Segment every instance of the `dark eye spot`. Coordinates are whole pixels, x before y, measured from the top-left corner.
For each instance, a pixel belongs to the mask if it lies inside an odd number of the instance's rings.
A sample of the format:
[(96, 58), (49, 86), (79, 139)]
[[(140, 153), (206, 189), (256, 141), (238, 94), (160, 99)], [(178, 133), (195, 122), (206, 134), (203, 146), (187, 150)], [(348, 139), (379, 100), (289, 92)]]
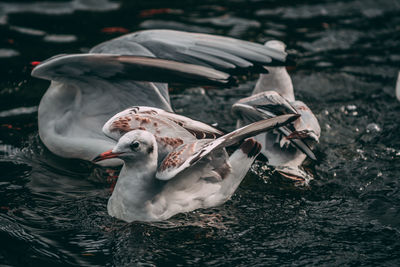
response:
[(135, 150), (139, 147), (140, 143), (137, 141), (135, 141), (130, 144), (130, 148), (133, 150)]
[(152, 153), (154, 149), (153, 145), (151, 145), (148, 149), (147, 151), (149, 155), (150, 154)]

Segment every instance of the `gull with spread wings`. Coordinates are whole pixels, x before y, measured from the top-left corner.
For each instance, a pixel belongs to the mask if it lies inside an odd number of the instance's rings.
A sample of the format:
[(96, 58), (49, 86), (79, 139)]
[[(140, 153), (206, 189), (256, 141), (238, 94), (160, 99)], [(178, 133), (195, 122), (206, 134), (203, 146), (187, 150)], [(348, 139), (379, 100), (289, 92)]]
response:
[[(38, 113), (39, 127), (39, 135), (42, 141), (50, 151), (61, 157), (91, 160), (98, 154), (115, 146), (116, 141), (103, 135), (101, 128), (109, 118), (120, 111), (136, 105), (156, 107), (172, 113), (168, 91), (168, 83), (177, 83), (222, 86), (228, 86), (234, 83), (234, 79), (230, 76), (243, 70), (266, 71), (262, 66), (275, 65), (285, 65), (288, 60), (285, 52), (254, 43), (221, 36), (168, 30), (147, 30), (129, 34), (97, 45), (86, 54), (59, 55), (42, 62), (31, 72), (34, 77), (50, 80), (51, 84), (41, 100)], [(100, 163), (106, 166), (118, 165), (122, 162), (110, 159)]]
[[(129, 127), (129, 131), (120, 137), (115, 147), (108, 151), (102, 153), (93, 160), (97, 162), (117, 158), (123, 159), (124, 164), (118, 178), (114, 191), (109, 199), (107, 207), (109, 215), (128, 222), (135, 221), (156, 221), (165, 220), (178, 213), (188, 212), (196, 209), (213, 207), (222, 204), (230, 198), (237, 188), (260, 151), (261, 145), (252, 138), (246, 140), (229, 156), (225, 148), (238, 143), (247, 138), (272, 129), (283, 126), (297, 119), (300, 115), (296, 114), (284, 115), (269, 119), (256, 122), (214, 139), (198, 139), (187, 130), (165, 117), (161, 116), (164, 126), (160, 126), (160, 121), (153, 117), (136, 116), (140, 107), (135, 107), (125, 111), (124, 116), (116, 116), (124, 120), (113, 118), (103, 126), (104, 133), (109, 136), (115, 133), (117, 139), (121, 128), (123, 132)], [(160, 142), (164, 131), (170, 132), (172, 128), (176, 128), (182, 132), (178, 134), (178, 139), (172, 138), (166, 142)], [(169, 151), (163, 159), (159, 161), (159, 144), (163, 145), (164, 152)], [(143, 111), (149, 111), (153, 108), (144, 107)], [(192, 127), (191, 131), (202, 131)]]

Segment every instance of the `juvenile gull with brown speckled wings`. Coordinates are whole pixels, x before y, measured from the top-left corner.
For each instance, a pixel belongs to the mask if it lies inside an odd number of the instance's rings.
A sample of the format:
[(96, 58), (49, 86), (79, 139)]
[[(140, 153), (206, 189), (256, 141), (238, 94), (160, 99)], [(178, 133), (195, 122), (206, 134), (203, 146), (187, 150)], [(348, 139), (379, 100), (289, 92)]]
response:
[(103, 127), (103, 133), (117, 142), (121, 137), (121, 136), (132, 130), (143, 130), (148, 131), (153, 134), (157, 142), (158, 150), (158, 157), (159, 161), (163, 160), (165, 156), (181, 145), (191, 143), (199, 139), (214, 139), (224, 134), (222, 132), (204, 123), (170, 112), (157, 108), (142, 106), (136, 106), (127, 109), (115, 115), (106, 122)]
[(108, 202), (107, 208), (109, 215), (128, 222), (135, 221), (158, 221), (167, 219), (178, 213), (186, 212), (201, 208), (208, 208), (222, 204), (230, 198), (237, 188), (251, 166), (262, 146), (251, 138), (246, 140), (229, 156), (225, 148), (257, 134), (282, 126), (298, 118), (297, 114), (291, 114), (276, 117), (251, 124), (215, 139), (188, 140), (175, 148), (159, 163), (158, 141), (156, 136), (149, 131), (141, 129), (134, 129), (124, 134), (113, 149), (100, 154), (94, 161), (99, 161), (118, 157), (123, 160), (124, 164), (113, 192)]

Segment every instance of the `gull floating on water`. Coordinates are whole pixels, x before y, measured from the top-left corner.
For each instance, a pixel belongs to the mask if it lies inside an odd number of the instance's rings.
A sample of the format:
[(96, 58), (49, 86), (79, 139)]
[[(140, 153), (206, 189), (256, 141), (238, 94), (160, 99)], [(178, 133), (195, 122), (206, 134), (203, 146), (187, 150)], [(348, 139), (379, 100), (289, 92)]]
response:
[(135, 106), (118, 113), (108, 120), (104, 125), (102, 129), (103, 133), (110, 138), (117, 141), (125, 134), (133, 130), (145, 130), (151, 132), (156, 138), (158, 150), (158, 157), (159, 161), (163, 160), (167, 155), (180, 145), (193, 142), (199, 139), (214, 139), (223, 135), (222, 132), (208, 125), (190, 118), (160, 109), (146, 106)]
[[(101, 130), (104, 123), (112, 116), (118, 112), (132, 106), (143, 105), (160, 108), (172, 112), (169, 98), (167, 82), (207, 85), (228, 86), (234, 82), (229, 73), (236, 73), (241, 70), (251, 69), (262, 72), (262, 66), (273, 65), (284, 65), (288, 57), (285, 52), (254, 43), (221, 36), (168, 30), (147, 30), (133, 33), (99, 44), (86, 54), (59, 55), (44, 61), (32, 71), (32, 76), (52, 81), (40, 103), (38, 113), (39, 135), (42, 141), (50, 151), (61, 157), (91, 160), (98, 154), (115, 146), (115, 141), (104, 136)], [(121, 161), (110, 160), (102, 162), (104, 166), (120, 165)]]
[[(283, 176), (299, 182), (303, 184), (308, 182), (312, 177), (300, 168), (307, 156), (314, 160), (317, 160), (311, 149), (312, 146), (319, 141), (320, 133), (320, 127), (317, 119), (310, 109), (301, 101), (295, 100), (293, 89), (292, 81), (285, 67), (267, 67), (268, 74), (261, 74), (259, 79), (256, 84), (251, 96), (240, 100), (232, 106), (233, 113), (238, 117), (237, 126), (241, 127), (252, 122), (272, 117), (283, 114), (299, 114), (302, 116), (291, 125), (284, 126), (274, 131), (261, 134), (254, 138), (263, 145), (261, 152), (268, 160), (268, 164), (274, 167)], [(274, 40), (266, 43), (265, 46), (284, 52), (286, 46), (282, 42)]]
[[(298, 118), (297, 114), (290, 114), (256, 122), (215, 139), (199, 139), (192, 138), (177, 146), (160, 162), (158, 156), (159, 133), (155, 135), (150, 130), (154, 131), (155, 120), (146, 122), (147, 129), (134, 129), (124, 134), (113, 149), (100, 154), (94, 161), (96, 162), (117, 157), (123, 160), (124, 164), (118, 178), (116, 185), (107, 205), (109, 215), (128, 222), (137, 221), (156, 221), (165, 220), (178, 213), (188, 212), (196, 209), (213, 207), (222, 204), (231, 197), (248, 171), (261, 148), (259, 143), (250, 138), (245, 141), (229, 156), (225, 148), (257, 134), (282, 126)], [(111, 125), (119, 120), (111, 119), (111, 123), (107, 123), (104, 128), (107, 136)], [(167, 120), (163, 121), (173, 128), (175, 124)]]

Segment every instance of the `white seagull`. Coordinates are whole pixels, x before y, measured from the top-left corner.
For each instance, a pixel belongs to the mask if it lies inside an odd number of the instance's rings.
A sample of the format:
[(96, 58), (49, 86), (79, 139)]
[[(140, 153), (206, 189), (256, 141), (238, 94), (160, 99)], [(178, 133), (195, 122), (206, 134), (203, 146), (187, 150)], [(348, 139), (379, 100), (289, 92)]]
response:
[(159, 161), (163, 160), (165, 156), (181, 145), (193, 142), (199, 139), (214, 139), (223, 135), (222, 132), (208, 125), (190, 118), (160, 109), (146, 106), (135, 106), (118, 113), (108, 120), (104, 125), (102, 130), (105, 135), (116, 141), (117, 141), (125, 134), (133, 130), (143, 130), (151, 132), (156, 138), (158, 149), (158, 157)]
[[(234, 82), (229, 73), (236, 73), (241, 70), (253, 69), (259, 71), (263, 70), (262, 66), (271, 65), (284, 65), (288, 58), (285, 52), (254, 43), (221, 36), (168, 30), (148, 30), (133, 33), (99, 44), (86, 54), (59, 55), (42, 62), (32, 72), (32, 76), (52, 81), (40, 103), (38, 113), (39, 135), (42, 141), (50, 151), (61, 157), (91, 160), (99, 153), (115, 146), (115, 141), (104, 136), (101, 131), (103, 125), (112, 115), (131, 106), (142, 105), (160, 108), (172, 112), (169, 97), (167, 83), (171, 82), (206, 85), (228, 86)], [(107, 166), (117, 165), (122, 162), (109, 160), (102, 163)]]
[[(238, 118), (237, 123), (237, 128), (253, 122), (283, 114), (299, 114), (302, 116), (291, 125), (288, 125), (267, 133), (262, 133), (254, 138), (263, 145), (261, 152), (268, 160), (268, 164), (275, 167), (275, 170), (285, 177), (294, 180), (300, 184), (307, 184), (312, 177), (300, 168), (307, 156), (313, 160), (317, 160), (311, 149), (319, 140), (321, 130), (317, 119), (310, 109), (301, 101), (295, 100), (293, 89), (292, 81), (285, 67), (267, 67), (268, 74), (261, 74), (250, 97), (244, 98), (235, 103), (232, 108), (233, 112)], [(286, 45), (279, 41), (274, 40), (266, 42), (265, 46), (281, 51), (285, 51)]]
[(158, 221), (165, 220), (178, 213), (188, 212), (196, 209), (213, 207), (221, 204), (228, 200), (235, 191), (246, 174), (261, 148), (260, 144), (252, 139), (247, 139), (229, 157), (225, 148), (257, 134), (282, 126), (300, 117), (296, 114), (279, 116), (274, 118), (256, 122), (215, 139), (206, 139), (198, 140), (194, 138), (176, 147), (159, 164), (158, 142), (157, 137), (149, 131), (141, 129), (134, 129), (124, 134), (113, 149), (103, 153), (94, 159), (95, 162), (118, 157), (123, 160), (124, 164), (118, 178), (114, 191), (109, 199), (107, 207), (109, 215), (128, 222), (137, 221)]

